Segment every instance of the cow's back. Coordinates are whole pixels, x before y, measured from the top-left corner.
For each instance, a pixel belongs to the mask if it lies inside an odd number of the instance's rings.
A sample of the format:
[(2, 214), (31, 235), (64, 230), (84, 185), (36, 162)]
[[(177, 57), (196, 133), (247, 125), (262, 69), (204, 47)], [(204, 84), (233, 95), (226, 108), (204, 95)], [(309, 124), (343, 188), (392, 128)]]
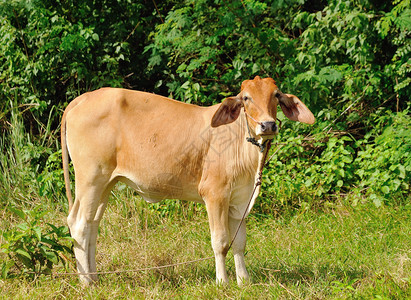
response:
[(176, 198), (202, 201), (197, 191), (206, 154), (208, 150), (210, 121), (216, 107), (203, 107), (187, 104), (149, 93), (119, 89), (105, 88), (93, 92), (87, 93), (74, 100), (76, 104), (67, 114), (66, 118), (67, 128), (67, 142), (71, 157), (75, 168), (88, 169), (87, 173), (99, 175), (105, 174), (113, 179), (117, 178), (125, 181), (134, 187), (144, 197), (149, 200), (155, 201), (167, 198)]

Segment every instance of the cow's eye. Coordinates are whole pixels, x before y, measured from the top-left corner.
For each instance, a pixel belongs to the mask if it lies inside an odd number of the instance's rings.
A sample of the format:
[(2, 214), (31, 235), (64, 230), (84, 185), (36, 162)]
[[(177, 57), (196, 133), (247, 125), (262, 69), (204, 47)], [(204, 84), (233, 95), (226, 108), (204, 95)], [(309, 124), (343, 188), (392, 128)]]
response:
[(249, 100), (249, 97), (248, 96), (244, 96), (243, 99), (245, 101)]
[(276, 93), (275, 96), (277, 98), (278, 98), (282, 95), (280, 93)]

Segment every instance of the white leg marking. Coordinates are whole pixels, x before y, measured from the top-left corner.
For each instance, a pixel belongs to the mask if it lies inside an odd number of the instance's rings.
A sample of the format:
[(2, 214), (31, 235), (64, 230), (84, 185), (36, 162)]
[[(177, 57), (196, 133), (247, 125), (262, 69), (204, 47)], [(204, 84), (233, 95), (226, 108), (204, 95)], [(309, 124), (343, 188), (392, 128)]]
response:
[(226, 270), (225, 262), (229, 244), (228, 216), (228, 210), (224, 204), (214, 202), (211, 205), (206, 202), (206, 206), (208, 214), (211, 236), (212, 247), (214, 252), (215, 257), (216, 273), (216, 280), (218, 284), (225, 284), (229, 282)]
[[(79, 183), (76, 187), (76, 199), (72, 209), (67, 219), (71, 235), (74, 240), (74, 250), (77, 266), (78, 273), (96, 273), (96, 262), (95, 260), (96, 244), (99, 223), (101, 219), (106, 206), (108, 193), (104, 193), (104, 186), (95, 186), (91, 187), (83, 185), (81, 189)], [(88, 275), (79, 275), (83, 284), (87, 286), (98, 280), (98, 274), (90, 274)]]
[[(249, 275), (247, 271), (244, 258), (244, 254), (246, 242), (246, 230), (245, 219), (241, 225), (236, 236), (234, 241), (232, 245), (232, 249), (234, 256), (235, 265), (237, 282), (239, 286), (249, 282)], [(240, 223), (240, 220), (229, 218), (230, 236), (230, 240), (232, 240), (237, 230)]]

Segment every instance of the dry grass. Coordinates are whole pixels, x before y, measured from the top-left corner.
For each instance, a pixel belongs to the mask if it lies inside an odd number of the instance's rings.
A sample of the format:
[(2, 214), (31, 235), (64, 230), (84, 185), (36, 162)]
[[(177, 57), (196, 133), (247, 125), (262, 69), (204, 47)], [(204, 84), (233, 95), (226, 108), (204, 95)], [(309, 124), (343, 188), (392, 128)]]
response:
[[(411, 237), (410, 206), (395, 208), (354, 207), (339, 205), (325, 212), (304, 211), (286, 219), (265, 217), (259, 220), (252, 216), (248, 219), (248, 245), (246, 259), (253, 283), (241, 289), (236, 286), (232, 255), (228, 256), (228, 270), (233, 283), (225, 287), (216, 286), (214, 282), (215, 273), (213, 260), (159, 270), (102, 275), (98, 285), (84, 290), (75, 276), (55, 277), (42, 276), (33, 281), (20, 278), (0, 279), (0, 297), (18, 299), (38, 298), (103, 299), (123, 298), (144, 299), (174, 298), (193, 299), (225, 298), (232, 299), (336, 299), (359, 298), (405, 299), (411, 297), (410, 288), (411, 263), (410, 256)], [(130, 270), (187, 261), (212, 255), (207, 219), (203, 210), (199, 209), (190, 217), (177, 213), (164, 218), (160, 217), (162, 207), (153, 207), (131, 196), (130, 191), (116, 197), (108, 207), (100, 228), (97, 257), (99, 270)], [(63, 224), (65, 217), (64, 212), (55, 211), (46, 216), (54, 223)], [(1, 228), (9, 227), (14, 221), (8, 212), (2, 211), (3, 218), (0, 222)], [(56, 272), (63, 272), (63, 267), (57, 267)]]

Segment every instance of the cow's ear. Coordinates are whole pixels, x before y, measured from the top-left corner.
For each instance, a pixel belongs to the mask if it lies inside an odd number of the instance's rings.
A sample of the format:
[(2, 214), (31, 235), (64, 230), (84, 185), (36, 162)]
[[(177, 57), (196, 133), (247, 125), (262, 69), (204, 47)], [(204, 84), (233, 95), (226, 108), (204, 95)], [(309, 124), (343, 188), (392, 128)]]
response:
[(227, 97), (221, 104), (217, 111), (215, 112), (211, 121), (211, 125), (212, 127), (216, 127), (234, 122), (238, 117), (240, 113), (242, 105), (242, 103), (240, 99), (236, 97)]
[(299, 98), (294, 95), (288, 94), (282, 94), (278, 97), (280, 106), (286, 117), (293, 121), (297, 121), (309, 124), (313, 124), (315, 122), (315, 118), (312, 113)]

